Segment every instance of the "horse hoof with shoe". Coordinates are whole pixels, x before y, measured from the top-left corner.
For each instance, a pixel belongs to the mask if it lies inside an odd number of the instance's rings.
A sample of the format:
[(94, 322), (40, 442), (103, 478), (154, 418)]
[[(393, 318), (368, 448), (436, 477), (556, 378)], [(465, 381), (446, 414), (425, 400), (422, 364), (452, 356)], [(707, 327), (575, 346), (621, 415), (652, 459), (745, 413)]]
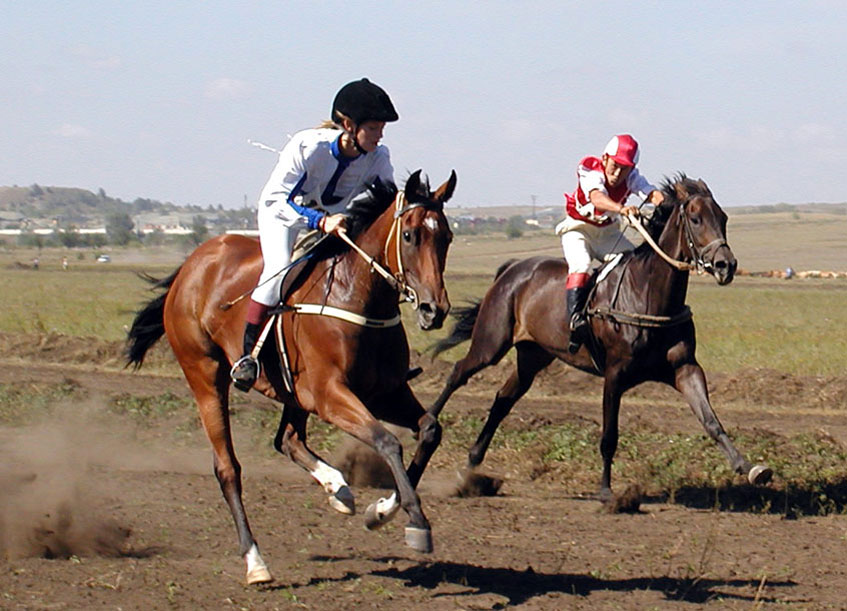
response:
[(431, 530), (420, 528), (407, 526), (405, 529), (405, 537), (406, 545), (418, 552), (423, 553), (431, 553), (433, 550), (433, 544)]
[(369, 530), (375, 530), (382, 527), (393, 519), (400, 508), (400, 504), (397, 500), (396, 493), (387, 498), (381, 498), (367, 507), (365, 514), (365, 527)]
[(758, 464), (751, 468), (747, 476), (749, 483), (755, 486), (763, 486), (767, 484), (772, 480), (773, 474), (772, 469), (764, 465)]
[(331, 507), (340, 513), (347, 515), (355, 515), (355, 498), (349, 486), (342, 486), (336, 493), (328, 497), (328, 502)]

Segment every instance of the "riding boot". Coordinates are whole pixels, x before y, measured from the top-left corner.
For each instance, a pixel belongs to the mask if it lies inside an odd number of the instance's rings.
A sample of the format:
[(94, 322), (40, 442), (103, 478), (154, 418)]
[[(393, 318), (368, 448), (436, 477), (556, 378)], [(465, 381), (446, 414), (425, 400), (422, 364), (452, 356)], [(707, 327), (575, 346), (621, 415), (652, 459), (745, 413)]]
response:
[(575, 354), (586, 340), (588, 333), (588, 322), (584, 310), (586, 300), (589, 290), (588, 286), (576, 287), (567, 289), (567, 318), (569, 322), (570, 334), (568, 349), (571, 354)]
[(260, 372), (260, 368), (258, 360), (252, 356), (252, 352), (257, 342), (264, 325), (246, 322), (243, 341), (243, 356), (234, 363), (230, 374), (235, 387), (244, 392), (248, 392), (255, 383)]

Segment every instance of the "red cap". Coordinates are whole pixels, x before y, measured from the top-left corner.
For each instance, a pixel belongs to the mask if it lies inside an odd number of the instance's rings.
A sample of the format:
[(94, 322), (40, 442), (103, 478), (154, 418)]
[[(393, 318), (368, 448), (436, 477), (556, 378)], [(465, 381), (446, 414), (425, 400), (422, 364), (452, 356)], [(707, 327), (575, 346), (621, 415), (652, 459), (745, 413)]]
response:
[(605, 148), (603, 153), (607, 155), (620, 165), (629, 166), (635, 166), (639, 158), (639, 148), (638, 144), (632, 136), (627, 134), (613, 136)]

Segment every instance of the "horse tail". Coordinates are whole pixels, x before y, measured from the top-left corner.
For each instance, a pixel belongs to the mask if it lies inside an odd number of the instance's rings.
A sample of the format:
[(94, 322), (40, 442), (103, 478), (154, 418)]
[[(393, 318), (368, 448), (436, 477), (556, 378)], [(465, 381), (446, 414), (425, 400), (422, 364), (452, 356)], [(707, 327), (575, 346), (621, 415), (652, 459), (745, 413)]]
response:
[(140, 368), (147, 352), (165, 332), (163, 316), (165, 301), (169, 290), (180, 270), (181, 266), (165, 279), (157, 279), (147, 274), (138, 274), (141, 278), (153, 285), (151, 289), (167, 289), (162, 293), (149, 301), (142, 309), (138, 311), (128, 332), (126, 353), (127, 359), (126, 367), (131, 365), (136, 369)]
[(433, 358), (439, 354), (470, 339), (481, 307), (481, 301), (474, 301), (468, 307), (457, 308), (451, 311), (451, 315), (456, 321), (449, 335), (443, 339), (434, 344), (431, 348)]

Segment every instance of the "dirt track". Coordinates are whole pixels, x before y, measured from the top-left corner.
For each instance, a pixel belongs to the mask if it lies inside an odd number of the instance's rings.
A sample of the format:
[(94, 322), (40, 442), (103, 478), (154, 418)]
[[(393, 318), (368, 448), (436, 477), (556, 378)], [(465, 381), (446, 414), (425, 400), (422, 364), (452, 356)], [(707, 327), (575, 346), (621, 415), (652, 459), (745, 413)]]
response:
[[(441, 448), (419, 490), (434, 531), (435, 552), (425, 558), (404, 548), (402, 515), (380, 532), (366, 532), (361, 516), (343, 517), (326, 504), (323, 491), (285, 458), (272, 456), (269, 438), (255, 439), (252, 430), (236, 429), (236, 445), (244, 470), (245, 500), (251, 524), (277, 582), (268, 587), (247, 589), (231, 520), (213, 476), (207, 443), (196, 429), (174, 437), (184, 422), (146, 424), (103, 417), (106, 398), (117, 393), (187, 392), (181, 378), (101, 369), (118, 361), (109, 347), (64, 345), (55, 337), (27, 354), (34, 342), (1, 337), (2, 354), (19, 356), (0, 367), (0, 383), (21, 385), (70, 379), (91, 397), (82, 405), (61, 405), (49, 422), (34, 426), (0, 428), (0, 481), (5, 499), (0, 504), (0, 542), (6, 541), (7, 558), (0, 562), (0, 609), (274, 609), (278, 608), (499, 609), (691, 608), (693, 602), (716, 608), (847, 608), (847, 575), (843, 563), (847, 518), (840, 516), (787, 519), (777, 513), (713, 511), (680, 504), (646, 502), (637, 514), (607, 514), (586, 494), (564, 494), (557, 478), (540, 476), (531, 481), (532, 454), (508, 464), (513, 455), (491, 451), (485, 470), (507, 479), (499, 497), (454, 497), (455, 467), (463, 462), (462, 452)], [(711, 381), (715, 406), (727, 429), (759, 429), (781, 433), (821, 430), (846, 443), (844, 380), (779, 380), (770, 372), (746, 372), (739, 377), (717, 376)], [(531, 426), (534, 417), (554, 421), (577, 416), (599, 421), (599, 384), (590, 377), (554, 369), (509, 417), (515, 426)], [(699, 425), (674, 393), (649, 385), (624, 402), (622, 430), (644, 419), (668, 430), (699, 432)], [(502, 370), (487, 373), (447, 407), (458, 414), (482, 416)], [(425, 403), (439, 387), (447, 365), (435, 364), (415, 385)], [(359, 486), (355, 489), (359, 509), (385, 492)], [(259, 398), (244, 408), (269, 409)], [(35, 354), (53, 363), (33, 365)], [(98, 367), (85, 361), (96, 352)]]

